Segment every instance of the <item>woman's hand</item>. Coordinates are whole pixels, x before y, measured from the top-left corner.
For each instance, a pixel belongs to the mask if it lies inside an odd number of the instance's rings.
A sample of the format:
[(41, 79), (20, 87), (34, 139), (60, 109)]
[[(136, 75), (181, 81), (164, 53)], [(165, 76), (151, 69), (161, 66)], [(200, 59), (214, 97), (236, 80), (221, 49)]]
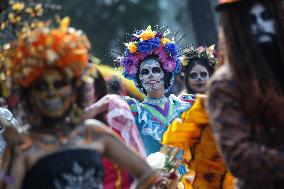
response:
[(97, 115), (97, 114), (107, 111), (108, 107), (108, 105), (111, 99), (119, 95), (111, 94), (110, 94), (108, 95), (107, 95), (100, 99), (100, 100), (89, 106), (84, 109), (85, 113), (85, 119), (90, 119)]
[(162, 176), (160, 180), (156, 186), (157, 189), (177, 189), (178, 185), (178, 176), (174, 173), (173, 173), (166, 175)]

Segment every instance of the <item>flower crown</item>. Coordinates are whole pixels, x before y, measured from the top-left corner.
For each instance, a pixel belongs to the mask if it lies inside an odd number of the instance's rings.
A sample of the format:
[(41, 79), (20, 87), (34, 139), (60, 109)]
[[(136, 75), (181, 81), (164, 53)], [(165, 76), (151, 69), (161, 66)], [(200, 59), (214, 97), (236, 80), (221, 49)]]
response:
[(201, 46), (195, 49), (191, 45), (190, 48), (186, 48), (183, 53), (183, 54), (180, 58), (181, 63), (183, 67), (187, 66), (191, 61), (191, 60), (196, 59), (204, 59), (208, 60), (209, 64), (214, 67), (218, 62), (217, 58), (216, 57), (215, 45), (210, 45), (212, 46), (208, 47)]
[[(177, 46), (175, 43), (174, 38), (170, 39), (166, 37), (171, 32), (167, 29), (164, 33), (160, 33), (152, 30), (151, 26), (147, 26), (146, 30), (141, 30), (133, 34), (129, 43), (125, 43), (126, 48), (124, 56), (118, 58), (120, 62), (120, 64), (123, 68), (123, 75), (127, 78), (133, 80), (138, 87), (136, 79), (136, 75), (139, 70), (139, 64), (147, 57), (151, 55), (155, 55), (157, 56), (162, 68), (167, 72), (172, 73), (171, 81), (173, 78), (174, 74), (179, 73), (181, 69), (180, 62), (178, 58), (178, 51)], [(138, 89), (142, 92), (144, 90)]]
[(87, 37), (80, 32), (68, 27), (69, 23), (69, 19), (63, 19), (59, 28), (50, 29), (46, 26), (42, 28), (38, 28), (24, 33), (18, 37), (17, 41), (13, 42), (10, 51), (9, 56), (7, 56), (6, 61), (10, 66), (11, 74), (16, 83), (23, 87), (27, 87), (49, 68), (54, 67), (63, 71), (69, 78), (80, 77), (84, 69), (88, 63), (88, 50), (90, 47)]

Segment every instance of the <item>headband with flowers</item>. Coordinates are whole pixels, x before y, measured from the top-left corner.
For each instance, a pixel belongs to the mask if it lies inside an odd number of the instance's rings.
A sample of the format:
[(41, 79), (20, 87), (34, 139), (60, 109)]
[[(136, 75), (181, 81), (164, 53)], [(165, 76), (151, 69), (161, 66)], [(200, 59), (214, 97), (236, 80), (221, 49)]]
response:
[(208, 47), (201, 46), (195, 49), (195, 48), (191, 46), (188, 48), (184, 49), (183, 54), (184, 55), (180, 56), (180, 60), (183, 67), (187, 66), (190, 62), (191, 60), (196, 59), (204, 59), (208, 60), (208, 62), (211, 66), (215, 67), (215, 66), (218, 62), (217, 55), (216, 57), (215, 45), (210, 45), (212, 46)]
[(151, 55), (155, 55), (157, 56), (162, 68), (167, 72), (171, 73), (170, 84), (165, 90), (165, 92), (168, 92), (170, 88), (173, 83), (174, 77), (175, 74), (180, 72), (181, 68), (179, 59), (178, 58), (178, 49), (173, 37), (172, 39), (165, 37), (170, 34), (170, 30), (166, 30), (163, 34), (152, 30), (151, 26), (147, 26), (146, 30), (141, 30), (133, 34), (129, 43), (125, 43), (126, 48), (125, 52), (123, 56), (118, 58), (120, 62), (120, 64), (123, 68), (123, 74), (126, 78), (134, 81), (139, 90), (143, 92), (143, 89), (139, 86), (137, 82), (136, 75), (138, 72), (139, 64), (147, 57)]
[(6, 63), (10, 65), (11, 75), (16, 83), (23, 87), (27, 87), (49, 68), (54, 67), (63, 71), (69, 78), (80, 77), (84, 69), (88, 63), (88, 50), (90, 46), (89, 42), (86, 36), (82, 34), (82, 32), (69, 27), (69, 19), (65, 18), (60, 22), (60, 27), (51, 29), (46, 26), (34, 29), (21, 34), (15, 42), (11, 44), (10, 54), (5, 59)]

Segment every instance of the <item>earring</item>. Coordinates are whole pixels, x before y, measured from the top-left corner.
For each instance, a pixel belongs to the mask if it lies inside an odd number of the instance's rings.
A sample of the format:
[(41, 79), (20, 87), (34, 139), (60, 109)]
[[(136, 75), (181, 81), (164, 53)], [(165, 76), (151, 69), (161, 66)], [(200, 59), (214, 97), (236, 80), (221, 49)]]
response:
[(74, 104), (70, 113), (70, 121), (73, 123), (78, 124), (83, 120), (85, 113), (83, 110), (84, 109), (82, 109), (75, 104)]

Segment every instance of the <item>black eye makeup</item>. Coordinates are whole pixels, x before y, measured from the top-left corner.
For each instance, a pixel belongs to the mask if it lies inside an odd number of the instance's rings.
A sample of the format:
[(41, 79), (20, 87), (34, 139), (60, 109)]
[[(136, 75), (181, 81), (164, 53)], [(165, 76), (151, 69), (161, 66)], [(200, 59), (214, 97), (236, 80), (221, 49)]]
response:
[(58, 80), (54, 82), (54, 87), (55, 89), (59, 89), (67, 85), (67, 83), (63, 81), (59, 80)]
[(39, 82), (35, 85), (35, 89), (38, 91), (44, 91), (48, 90), (48, 83), (45, 82), (45, 81), (41, 81)]
[(272, 17), (269, 11), (264, 11), (261, 13), (261, 17), (262, 19), (268, 21), (266, 20), (271, 20), (272, 18)]
[(152, 70), (153, 73), (161, 73), (161, 69), (158, 67), (153, 67)]
[(208, 73), (204, 71), (200, 73), (201, 78), (204, 78), (208, 77)]
[(208, 73), (204, 71), (203, 71), (199, 73), (195, 72), (191, 72), (189, 75), (190, 79), (197, 79), (199, 74), (201, 78), (204, 79), (208, 77)]
[(149, 70), (145, 69), (142, 69), (141, 71), (141, 75), (148, 75), (149, 74)]
[(196, 72), (191, 72), (189, 75), (190, 78), (193, 79), (197, 79), (198, 75)]

